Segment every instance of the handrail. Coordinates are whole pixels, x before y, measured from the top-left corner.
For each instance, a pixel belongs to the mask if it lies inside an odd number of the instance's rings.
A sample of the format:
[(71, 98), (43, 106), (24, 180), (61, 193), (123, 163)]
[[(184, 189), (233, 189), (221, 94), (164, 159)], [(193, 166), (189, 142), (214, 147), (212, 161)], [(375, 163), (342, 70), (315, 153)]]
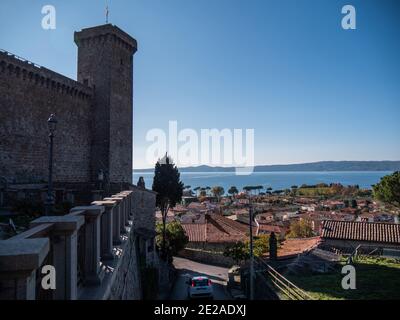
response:
[(10, 240), (16, 240), (34, 238), (44, 237), (48, 237), (48, 234), (53, 225), (54, 224), (49, 223), (48, 224), (44, 224), (36, 226), (14, 236), (15, 237), (10, 238)]
[[(258, 262), (266, 267), (266, 272), (275, 280), (271, 280), (273, 284), (277, 287), (291, 299), (294, 300), (313, 300), (313, 298), (303, 290), (290, 281), (282, 275), (276, 270), (264, 261), (258, 258), (256, 258)], [(282, 285), (285, 289), (281, 288)], [(279, 286), (277, 282), (279, 282)]]

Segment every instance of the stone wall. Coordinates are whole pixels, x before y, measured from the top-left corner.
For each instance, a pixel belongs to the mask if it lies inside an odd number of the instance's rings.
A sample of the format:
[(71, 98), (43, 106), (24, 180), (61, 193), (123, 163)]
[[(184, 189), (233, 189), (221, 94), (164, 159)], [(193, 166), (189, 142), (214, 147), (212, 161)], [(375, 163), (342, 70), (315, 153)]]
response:
[(134, 202), (133, 206), (134, 218), (133, 225), (134, 229), (143, 228), (149, 230), (155, 230), (155, 209), (156, 193), (149, 190), (143, 189), (133, 186), (133, 194)]
[(159, 273), (158, 278), (159, 282), (158, 291), (158, 299), (162, 300), (166, 300), (169, 296), (174, 285), (177, 274), (176, 270), (173, 265), (160, 259), (157, 259), (157, 264), (159, 267)]
[(235, 264), (234, 260), (228, 257), (223, 256), (222, 252), (208, 251), (204, 250), (196, 249), (185, 248), (179, 252), (179, 256), (187, 259), (203, 263), (208, 264), (226, 267), (231, 267)]
[(9, 183), (35, 183), (47, 181), (48, 169), (48, 136), (47, 119), (51, 113), (56, 113), (58, 124), (54, 142), (54, 181), (77, 182), (84, 182), (89, 180), (89, 170), (91, 135), (90, 127), (91, 101), (92, 90), (88, 87), (42, 67), (38, 67), (2, 52), (0, 52), (0, 176), (5, 177)]
[(129, 238), (123, 250), (123, 255), (119, 263), (114, 272), (115, 273), (115, 277), (112, 282), (109, 299), (112, 300), (138, 300), (142, 298), (142, 292), (140, 282), (141, 282), (140, 275), (140, 269), (138, 263), (138, 256), (137, 241), (132, 229), (130, 232)]
[(217, 252), (222, 254), (225, 251), (226, 247), (230, 245), (231, 244), (223, 243), (219, 243), (201, 242), (190, 242), (185, 246), (188, 248), (192, 249), (196, 249), (208, 251)]

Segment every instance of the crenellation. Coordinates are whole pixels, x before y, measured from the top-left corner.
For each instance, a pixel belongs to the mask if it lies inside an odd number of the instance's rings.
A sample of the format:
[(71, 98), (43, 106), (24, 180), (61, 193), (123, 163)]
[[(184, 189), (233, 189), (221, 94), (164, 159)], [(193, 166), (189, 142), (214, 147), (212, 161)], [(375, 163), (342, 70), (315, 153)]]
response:
[[(56, 83), (64, 88), (60, 93), (65, 93), (77, 97), (85, 99), (90, 98), (93, 94), (93, 89), (84, 84), (68, 78), (55, 72), (33, 63), (24, 61), (14, 55), (6, 54), (0, 51), (0, 57), (4, 56), (0, 63), (0, 71), (3, 72), (8, 69), (8, 75), (12, 77), (14, 74), (17, 79), (32, 81), (33, 78), (35, 84), (50, 89), (54, 88)], [(82, 93), (81, 95), (71, 93), (72, 89)]]

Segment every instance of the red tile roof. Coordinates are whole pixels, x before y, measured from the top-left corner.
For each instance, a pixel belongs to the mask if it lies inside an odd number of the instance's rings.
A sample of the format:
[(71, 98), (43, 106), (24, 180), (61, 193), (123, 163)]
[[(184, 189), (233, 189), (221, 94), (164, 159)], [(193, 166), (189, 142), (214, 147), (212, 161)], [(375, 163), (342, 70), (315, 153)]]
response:
[[(207, 216), (207, 242), (214, 243), (229, 243), (247, 240), (248, 236), (249, 227), (248, 226), (219, 215), (211, 214)], [(256, 229), (254, 226), (254, 230)]]
[(322, 229), (322, 238), (330, 239), (351, 240), (391, 243), (400, 244), (400, 224), (378, 223), (359, 222), (337, 221), (324, 221)]
[(282, 244), (280, 248), (278, 248), (278, 256), (281, 257), (296, 255), (315, 247), (319, 244), (320, 240), (320, 237), (312, 237), (310, 238), (286, 239)]
[(189, 242), (205, 242), (206, 240), (206, 224), (182, 224), (183, 229), (184, 229), (186, 234), (189, 238)]
[(269, 233), (273, 232), (277, 234), (284, 232), (284, 229), (283, 231), (282, 227), (275, 225), (263, 224), (259, 224), (259, 228), (258, 229), (259, 233), (265, 232)]
[[(189, 238), (189, 242), (197, 242), (220, 243), (229, 243), (246, 240), (248, 237), (248, 226), (232, 220), (220, 215), (214, 214), (206, 214), (206, 223), (200, 224), (181, 224)], [(256, 227), (254, 225), (254, 235), (256, 231)]]

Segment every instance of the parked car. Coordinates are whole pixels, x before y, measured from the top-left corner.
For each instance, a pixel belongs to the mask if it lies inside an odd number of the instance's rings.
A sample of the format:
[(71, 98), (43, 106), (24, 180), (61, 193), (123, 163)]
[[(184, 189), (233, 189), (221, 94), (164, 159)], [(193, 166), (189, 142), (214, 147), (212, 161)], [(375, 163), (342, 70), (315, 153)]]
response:
[(193, 277), (187, 281), (188, 287), (188, 297), (189, 299), (196, 298), (209, 298), (213, 299), (213, 290), (212, 283), (210, 279), (204, 276), (195, 276), (197, 277)]

